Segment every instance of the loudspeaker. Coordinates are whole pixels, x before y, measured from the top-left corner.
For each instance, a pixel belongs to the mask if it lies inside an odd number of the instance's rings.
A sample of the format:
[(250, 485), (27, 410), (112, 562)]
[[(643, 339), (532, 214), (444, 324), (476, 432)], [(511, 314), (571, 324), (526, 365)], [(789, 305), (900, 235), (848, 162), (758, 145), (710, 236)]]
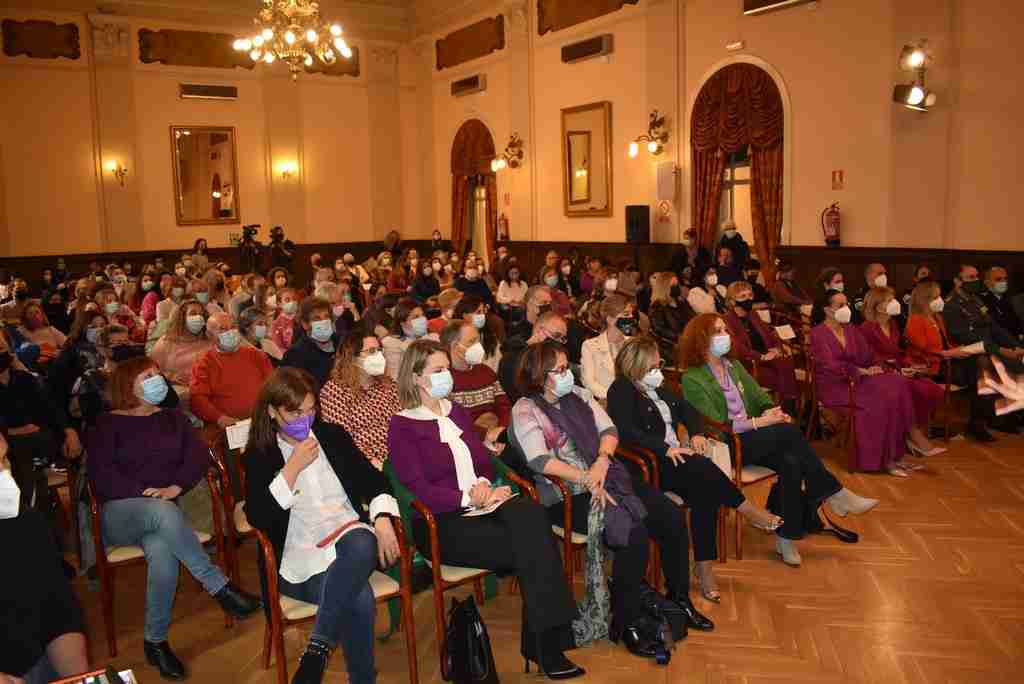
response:
[(649, 205), (627, 205), (625, 217), (626, 223), (626, 242), (630, 244), (650, 244), (650, 209)]

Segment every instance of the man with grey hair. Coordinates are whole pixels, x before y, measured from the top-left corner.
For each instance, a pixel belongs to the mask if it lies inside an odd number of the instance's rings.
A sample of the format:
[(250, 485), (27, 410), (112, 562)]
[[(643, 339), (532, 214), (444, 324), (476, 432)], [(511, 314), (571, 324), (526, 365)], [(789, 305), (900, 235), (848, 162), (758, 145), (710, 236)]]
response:
[(512, 404), (521, 397), (516, 387), (516, 377), (521, 359), (529, 345), (538, 343), (548, 339), (555, 341), (563, 345), (567, 345), (569, 329), (566, 320), (556, 312), (549, 310), (544, 310), (536, 318), (533, 324), (528, 337), (514, 337), (507, 339), (502, 349), (502, 359), (499, 366), (498, 374), (500, 383)]
[(1003, 266), (993, 266), (984, 271), (984, 288), (979, 296), (982, 301), (989, 309), (989, 313), (995, 322), (1019, 340), (1024, 338), (1024, 326), (1013, 307), (1011, 298), (1008, 294), (1009, 288), (1008, 272)]
[(733, 257), (733, 262), (738, 270), (743, 270), (750, 255), (750, 248), (742, 236), (737, 229), (735, 221), (728, 219), (721, 224), (721, 236), (713, 256), (717, 256), (720, 249), (724, 247), (730, 249)]

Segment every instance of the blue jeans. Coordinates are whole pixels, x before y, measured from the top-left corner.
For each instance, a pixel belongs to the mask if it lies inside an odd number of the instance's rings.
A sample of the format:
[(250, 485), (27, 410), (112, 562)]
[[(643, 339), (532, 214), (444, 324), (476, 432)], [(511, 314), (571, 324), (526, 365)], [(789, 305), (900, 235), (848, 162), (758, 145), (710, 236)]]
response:
[(311, 577), (301, 584), (293, 584), (279, 577), (279, 589), (281, 593), (295, 599), (319, 606), (311, 637), (334, 647), (340, 643), (345, 655), (350, 684), (373, 684), (376, 680), (374, 656), (374, 622), (376, 611), (374, 596), (368, 581), (377, 564), (378, 552), (376, 536), (364, 529), (356, 529), (342, 536), (335, 544), (336, 557), (327, 570)]
[(210, 595), (216, 594), (229, 582), (220, 569), (213, 564), (178, 506), (170, 501), (145, 497), (109, 501), (102, 506), (103, 538), (108, 545), (134, 545), (143, 547), (148, 566), (144, 639), (156, 643), (166, 641), (178, 581), (179, 563), (184, 565)]

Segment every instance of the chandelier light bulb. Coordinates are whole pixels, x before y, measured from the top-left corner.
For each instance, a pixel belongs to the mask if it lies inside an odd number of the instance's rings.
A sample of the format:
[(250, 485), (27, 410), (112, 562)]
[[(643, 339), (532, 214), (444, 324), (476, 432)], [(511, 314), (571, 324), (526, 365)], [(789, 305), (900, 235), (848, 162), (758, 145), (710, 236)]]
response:
[(236, 39), (233, 43), (233, 49), (236, 51), (241, 51), (242, 49), (242, 42), (240, 39)]
[(304, 60), (305, 66), (309, 67), (313, 65), (314, 61), (312, 56), (307, 54), (307, 55)]
[(268, 28), (264, 28), (261, 34), (264, 40), (268, 41), (273, 39), (274, 35), (273, 29)]
[(339, 36), (343, 33), (341, 27), (337, 24), (333, 24), (330, 28), (330, 33), (334, 36)]
[(660, 145), (655, 141), (650, 141), (647, 146), (648, 151), (653, 154), (658, 153)]
[(349, 59), (353, 56), (353, 52), (349, 46), (345, 45), (341, 50), (341, 54), (345, 59)]
[(318, 35), (316, 31), (312, 29), (309, 29), (306, 34), (306, 38), (307, 42), (312, 43), (316, 43), (318, 40)]
[(241, 44), (241, 51), (249, 51), (253, 47), (253, 43), (250, 39), (246, 38), (247, 39), (242, 39)]
[(326, 63), (331, 63), (335, 61), (335, 53), (329, 49), (324, 52), (323, 58)]
[(262, 57), (262, 52), (258, 49), (253, 49), (249, 54), (250, 58), (254, 61), (259, 61)]
[(284, 36), (286, 43), (290, 45), (294, 44), (296, 38), (295, 34), (291, 31), (287, 31)]
[(914, 86), (910, 91), (907, 97), (907, 103), (911, 105), (919, 105), (925, 98), (925, 91), (919, 86)]
[(258, 48), (264, 44), (264, 39), (262, 35), (257, 35), (252, 38), (252, 45)]
[(267, 52), (264, 56), (264, 60), (266, 64), (271, 64), (275, 61), (275, 57), (273, 53), (269, 52)]
[(492, 172), (497, 172), (498, 168), (498, 161), (497, 159), (493, 159), (490, 166)]
[(925, 55), (922, 50), (918, 49), (911, 53), (908, 62), (911, 67), (917, 68), (923, 65), (925, 61)]
[(629, 146), (629, 154), (630, 158), (636, 158), (639, 153), (639, 145), (636, 141), (632, 141)]

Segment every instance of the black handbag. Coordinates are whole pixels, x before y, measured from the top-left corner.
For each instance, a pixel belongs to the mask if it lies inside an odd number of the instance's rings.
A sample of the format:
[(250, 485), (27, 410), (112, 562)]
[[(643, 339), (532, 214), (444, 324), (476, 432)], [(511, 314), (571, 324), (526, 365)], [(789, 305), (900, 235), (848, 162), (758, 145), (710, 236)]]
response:
[[(803, 528), (807, 534), (831, 534), (844, 543), (859, 543), (859, 534), (843, 527), (834, 522), (822, 506), (822, 502), (814, 503), (803, 492)], [(776, 515), (782, 516), (781, 482), (776, 480), (773, 484), (769, 494), (766, 506), (767, 510)]]
[(493, 654), (486, 626), (477, 608), (472, 595), (464, 600), (452, 599), (448, 619), (445, 642), (442, 646), (441, 657), (442, 679), (459, 684), (498, 684)]

